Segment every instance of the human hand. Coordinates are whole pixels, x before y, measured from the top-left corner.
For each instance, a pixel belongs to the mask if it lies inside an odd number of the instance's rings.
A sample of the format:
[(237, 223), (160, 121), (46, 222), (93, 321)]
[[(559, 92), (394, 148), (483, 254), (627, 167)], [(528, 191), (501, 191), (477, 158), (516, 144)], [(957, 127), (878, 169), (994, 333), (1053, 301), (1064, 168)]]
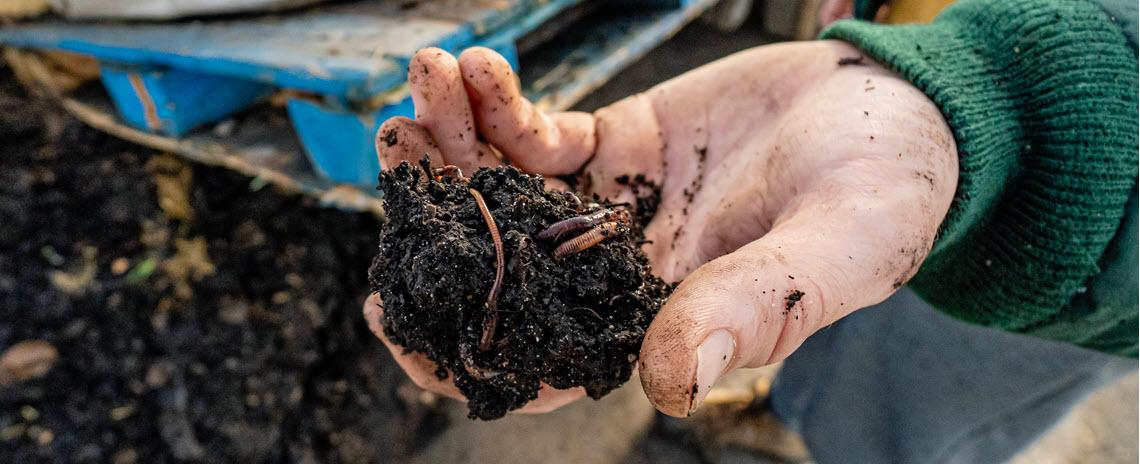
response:
[[(423, 50), (411, 61), (409, 80), (417, 110), (417, 121), (397, 117), (384, 123), (377, 137), (382, 166), (417, 160), (426, 152), (436, 164), (455, 164), (464, 169), (501, 164), (490, 145), (520, 169), (548, 176), (578, 175), (585, 190), (619, 201), (632, 201), (635, 195), (616, 178), (639, 173), (661, 187), (661, 205), (644, 231), (651, 242), (643, 246), (655, 272), (667, 281), (683, 280), (649, 328), (638, 364), (646, 394), (660, 410), (675, 417), (690, 414), (719, 377), (737, 367), (755, 367), (783, 360), (811, 334), (856, 310), (882, 301), (917, 272), (950, 205), (957, 181), (957, 157), (952, 136), (938, 109), (918, 89), (867, 59), (856, 65), (838, 66), (840, 59), (860, 56), (859, 50), (838, 41), (817, 41), (763, 46), (727, 57), (595, 112), (543, 114), (523, 99), (507, 62), (489, 49), (470, 49), (457, 60), (438, 49)], [(458, 394), (448, 381), (434, 382), (434, 365), (385, 341), (419, 385), (442, 393)], [(526, 408), (546, 411), (581, 396), (580, 391), (547, 391)], [(364, 308), (374, 332), (383, 337), (373, 299)]]

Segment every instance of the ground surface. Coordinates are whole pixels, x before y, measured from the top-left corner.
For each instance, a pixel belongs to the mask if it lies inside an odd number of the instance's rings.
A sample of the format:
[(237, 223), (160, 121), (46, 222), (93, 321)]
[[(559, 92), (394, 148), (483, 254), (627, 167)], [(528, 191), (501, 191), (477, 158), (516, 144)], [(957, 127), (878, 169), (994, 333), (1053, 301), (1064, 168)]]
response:
[[(220, 170), (188, 165), (112, 139), (56, 117), (45, 120), (19, 95), (7, 74), (0, 74), (0, 313), (0, 348), (26, 340), (46, 341), (59, 355), (53, 357), (39, 342), (30, 350), (31, 364), (49, 369), (44, 377), (0, 386), (0, 462), (170, 462), (177, 456), (248, 462), (398, 462), (418, 448), (422, 462), (768, 462), (746, 453), (708, 455), (684, 422), (655, 416), (636, 385), (630, 385), (597, 402), (586, 400), (543, 417), (510, 417), (490, 424), (466, 421), (464, 405), (440, 401), (411, 387), (366, 329), (359, 315), (378, 224), (369, 217), (319, 209), (312, 202), (258, 188), (260, 183)], [(1017, 462), (1137, 462), (1136, 377), (1132, 375), (1092, 397)], [(581, 104), (590, 110), (730, 52), (760, 43), (765, 39), (753, 30), (725, 36), (698, 25), (691, 28)]]
[(415, 393), (402, 392), (403, 377), (364, 325), (359, 311), (367, 290), (366, 270), (374, 252), (377, 223), (372, 217), (316, 208), (312, 201), (273, 192), (228, 171), (196, 166), (112, 139), (49, 111), (44, 116), (22, 99), (9, 76), (0, 77), (0, 218), (0, 321), (0, 348), (35, 339), (52, 346), (59, 356), (36, 358), (49, 369), (43, 377), (0, 386), (0, 462), (163, 462), (177, 459), (256, 462), (373, 461), (378, 452), (398, 457), (412, 449), (420, 425), (442, 418), (421, 407)]

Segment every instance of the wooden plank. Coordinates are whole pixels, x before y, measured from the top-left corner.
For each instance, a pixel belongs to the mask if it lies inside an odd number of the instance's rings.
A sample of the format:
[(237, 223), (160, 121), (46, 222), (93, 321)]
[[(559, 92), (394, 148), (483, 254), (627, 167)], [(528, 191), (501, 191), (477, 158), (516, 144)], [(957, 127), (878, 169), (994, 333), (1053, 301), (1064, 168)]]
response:
[(128, 68), (112, 65), (103, 65), (101, 72), (101, 78), (120, 115), (128, 124), (147, 131), (169, 135), (180, 136), (203, 124), (214, 122), (246, 107), (271, 93), (274, 88), (258, 82), (183, 71), (178, 69)]
[(589, 27), (574, 28), (536, 52), (531, 60), (525, 60), (519, 70), (520, 78), (524, 83), (524, 94), (542, 110), (563, 110), (569, 108), (623, 69), (672, 36), (685, 25), (716, 4), (717, 0), (685, 0), (677, 8), (643, 11), (633, 10), (624, 12), (602, 11), (582, 21)]
[(481, 36), (510, 25), (533, 11), (549, 11), (554, 3), (563, 8), (577, 2), (569, 0), (444, 0), (404, 2), (366, 0), (290, 13), (251, 18), (148, 24), (107, 23), (81, 24), (54, 23), (21, 25), (0, 31), (0, 43), (26, 47), (63, 49), (119, 63), (168, 66), (197, 72), (270, 83), (274, 85), (352, 99), (364, 99), (402, 84), (405, 64), (416, 50), (431, 45), (454, 51), (474, 43)]

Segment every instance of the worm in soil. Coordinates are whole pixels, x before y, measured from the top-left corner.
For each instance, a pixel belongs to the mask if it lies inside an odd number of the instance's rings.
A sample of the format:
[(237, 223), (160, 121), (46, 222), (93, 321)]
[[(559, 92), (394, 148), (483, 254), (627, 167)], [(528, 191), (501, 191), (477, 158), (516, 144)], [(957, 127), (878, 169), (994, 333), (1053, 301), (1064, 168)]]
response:
[(469, 191), (474, 198), (486, 223), (491, 234), (496, 254), (496, 275), (485, 305), (486, 311), (484, 319), (483, 330), (478, 348), (479, 352), (485, 352), (490, 348), (496, 327), (498, 316), (498, 295), (501, 289), (504, 275), (505, 261), (502, 241), (496, 224), (481, 194), (472, 187)]
[(620, 222), (608, 222), (595, 226), (589, 231), (563, 243), (556, 248), (552, 254), (554, 260), (560, 260), (572, 254), (583, 251), (603, 241), (608, 238), (616, 236), (626, 231), (627, 227)]
[(536, 236), (542, 240), (556, 240), (565, 234), (593, 227), (606, 222), (618, 222), (628, 224), (630, 220), (629, 212), (624, 208), (616, 208), (614, 209), (604, 209), (591, 214), (570, 218), (557, 222), (541, 232)]

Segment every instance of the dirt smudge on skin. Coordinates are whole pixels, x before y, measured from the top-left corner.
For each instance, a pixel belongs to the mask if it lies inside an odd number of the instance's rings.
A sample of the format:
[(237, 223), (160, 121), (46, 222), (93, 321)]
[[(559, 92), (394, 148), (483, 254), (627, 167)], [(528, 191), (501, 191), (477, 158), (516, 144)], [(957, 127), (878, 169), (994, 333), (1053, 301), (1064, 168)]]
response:
[[(696, 160), (695, 174), (689, 185), (682, 190), (685, 203), (681, 210), (682, 216), (688, 216), (689, 212), (689, 206), (691, 206), (696, 196), (702, 188), (705, 175), (709, 145), (709, 132), (711, 132), (708, 122), (709, 120), (708, 109), (706, 108), (705, 124), (704, 128), (699, 127), (695, 130), (699, 133), (705, 131), (706, 139), (704, 146), (693, 145), (693, 149)], [(683, 223), (686, 221), (682, 220), (673, 234), (673, 238), (670, 245), (670, 249), (675, 249), (678, 241), (684, 233)]]
[(805, 294), (799, 290), (791, 290), (785, 298), (785, 311), (789, 311), (794, 308), (796, 304), (800, 301)]
[(634, 215), (635, 221), (640, 228), (644, 229), (653, 218), (657, 211), (661, 201), (661, 186), (647, 179), (644, 174), (631, 175), (623, 175), (616, 178), (614, 181), (620, 185), (628, 186), (635, 197), (636, 203), (634, 210)]

